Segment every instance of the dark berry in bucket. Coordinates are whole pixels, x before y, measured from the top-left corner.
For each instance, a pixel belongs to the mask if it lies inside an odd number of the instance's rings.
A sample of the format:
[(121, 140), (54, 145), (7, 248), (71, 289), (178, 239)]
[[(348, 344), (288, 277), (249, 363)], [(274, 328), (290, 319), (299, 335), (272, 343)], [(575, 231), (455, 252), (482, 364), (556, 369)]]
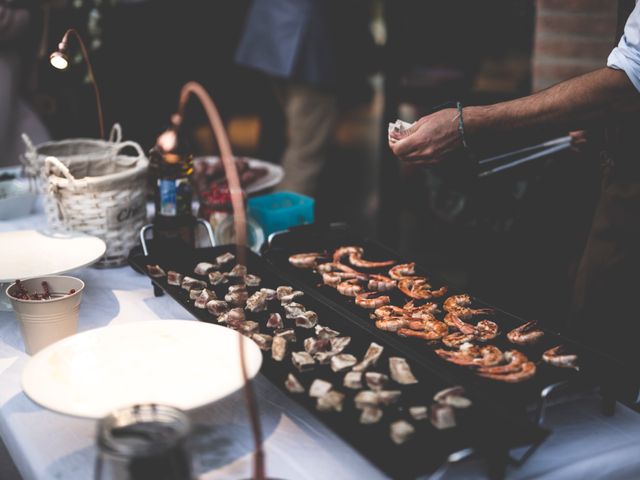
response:
[(11, 294), (12, 297), (23, 300), (47, 300), (58, 297), (62, 297), (76, 293), (76, 289), (70, 289), (68, 293), (51, 293), (49, 285), (46, 281), (41, 282), (43, 292), (41, 293), (37, 292), (29, 293), (23, 284), (20, 280), (16, 280), (16, 287)]

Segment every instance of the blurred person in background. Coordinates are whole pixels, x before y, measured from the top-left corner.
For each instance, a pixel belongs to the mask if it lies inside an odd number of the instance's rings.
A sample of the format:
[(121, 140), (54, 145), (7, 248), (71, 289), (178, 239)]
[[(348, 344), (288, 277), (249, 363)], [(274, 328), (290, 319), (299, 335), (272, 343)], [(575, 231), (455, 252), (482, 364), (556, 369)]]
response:
[(237, 64), (263, 72), (271, 78), (284, 111), (287, 131), (287, 145), (281, 160), (286, 175), (278, 189), (314, 196), (317, 191), (319, 178), (326, 161), (327, 150), (332, 141), (339, 109), (339, 92), (353, 86), (370, 66), (373, 43), (368, 28), (369, 0), (346, 2), (319, 0), (255, 0), (250, 9), (243, 34), (235, 56)]
[(49, 140), (49, 135), (37, 116), (21, 97), (24, 86), (30, 83), (24, 79), (28, 76), (30, 62), (35, 61), (33, 35), (37, 30), (34, 12), (31, 3), (27, 2), (0, 0), (0, 166), (17, 165), (19, 161), (19, 156), (24, 150), (25, 146), (20, 137), (21, 133), (26, 132), (35, 144)]
[[(489, 106), (446, 109), (421, 118), (405, 132), (390, 134), (390, 147), (397, 157), (409, 164), (434, 164), (465, 148), (464, 142), (471, 147), (477, 142), (498, 139), (506, 134), (534, 128), (537, 132), (550, 128), (585, 129), (606, 125), (606, 144), (601, 154), (604, 161), (602, 188), (589, 236), (578, 271), (574, 289), (575, 318), (571, 326), (575, 335), (638, 368), (635, 342), (640, 332), (636, 305), (637, 273), (640, 269), (640, 155), (637, 150), (640, 131), (640, 6), (631, 1), (620, 0), (619, 5), (619, 43), (610, 54), (606, 67), (561, 83), (530, 96)], [(574, 145), (584, 145), (585, 134), (573, 132)]]

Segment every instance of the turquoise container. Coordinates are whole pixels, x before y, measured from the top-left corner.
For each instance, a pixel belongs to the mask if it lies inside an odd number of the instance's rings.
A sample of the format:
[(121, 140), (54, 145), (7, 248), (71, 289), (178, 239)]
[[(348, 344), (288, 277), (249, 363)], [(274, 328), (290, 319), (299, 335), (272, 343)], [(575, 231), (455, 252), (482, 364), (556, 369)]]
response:
[(298, 225), (314, 223), (314, 199), (310, 197), (292, 192), (277, 192), (275, 193), (248, 198), (248, 209), (249, 213), (260, 225), (264, 231), (265, 239), (272, 233), (282, 231)]

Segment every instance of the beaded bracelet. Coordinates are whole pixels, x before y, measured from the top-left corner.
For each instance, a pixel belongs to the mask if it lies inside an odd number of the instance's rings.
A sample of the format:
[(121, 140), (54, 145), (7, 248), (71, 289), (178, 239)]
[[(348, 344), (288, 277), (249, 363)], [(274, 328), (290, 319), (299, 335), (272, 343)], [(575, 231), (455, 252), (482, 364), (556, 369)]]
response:
[(464, 127), (463, 112), (463, 108), (461, 102), (458, 101), (456, 105), (458, 113), (458, 131), (460, 135), (463, 146), (471, 154), (471, 150), (466, 140)]

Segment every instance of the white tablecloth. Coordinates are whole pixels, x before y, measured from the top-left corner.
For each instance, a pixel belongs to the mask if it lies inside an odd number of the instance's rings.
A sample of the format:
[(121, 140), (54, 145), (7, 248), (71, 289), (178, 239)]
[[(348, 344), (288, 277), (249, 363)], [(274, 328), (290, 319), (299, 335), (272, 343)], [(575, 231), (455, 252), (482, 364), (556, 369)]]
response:
[[(21, 373), (27, 358), (13, 312), (0, 312), (0, 434), (24, 479), (91, 479), (96, 451), (94, 441), (96, 422), (61, 415), (41, 409), (26, 397), (20, 387)], [(549, 408), (546, 426), (555, 431), (522, 467), (508, 469), (508, 479), (640, 478), (640, 416), (620, 404), (614, 417), (600, 415), (597, 398), (589, 397)], [(259, 374), (255, 382), (264, 433), (268, 475), (289, 479), (377, 479), (386, 477), (354, 450)], [(191, 319), (190, 315), (169, 297), (154, 297), (149, 281), (128, 267), (107, 270), (83, 269), (73, 273), (85, 281), (86, 287), (80, 312), (79, 331), (106, 325), (153, 319)], [(192, 442), (195, 471), (203, 479), (235, 479), (250, 476), (252, 445), (242, 395), (236, 394), (213, 405), (195, 417), (196, 433)], [(469, 460), (449, 469), (444, 478), (486, 478), (484, 464), (478, 460)], [(0, 231), (39, 227), (42, 221), (39, 216), (11, 222), (0, 222)], [(0, 252), (0, 270), (3, 256), (9, 253)]]

